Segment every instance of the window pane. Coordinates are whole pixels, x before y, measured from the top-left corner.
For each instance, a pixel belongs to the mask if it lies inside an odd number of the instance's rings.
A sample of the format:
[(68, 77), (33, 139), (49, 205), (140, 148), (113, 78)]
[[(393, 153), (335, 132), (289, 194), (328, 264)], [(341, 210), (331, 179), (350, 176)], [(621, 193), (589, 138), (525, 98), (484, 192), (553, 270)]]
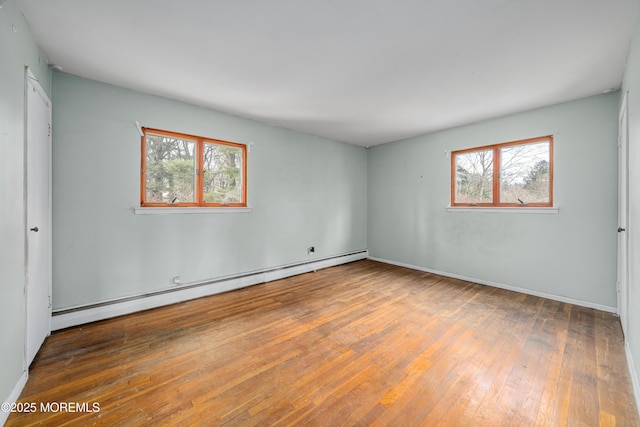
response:
[(547, 142), (502, 147), (500, 153), (501, 165), (500, 186), (501, 184), (500, 203), (514, 203), (518, 204), (539, 203), (546, 203), (550, 202), (549, 145)]
[(165, 203), (169, 204), (180, 203), (195, 203), (196, 199), (195, 152), (195, 141), (159, 135), (147, 134), (146, 139), (146, 191), (145, 198), (147, 203)]
[(456, 166), (455, 203), (493, 203), (493, 151), (489, 150), (482, 151), (468, 152), (455, 155)]
[(204, 143), (204, 180), (203, 197), (205, 203), (217, 203), (226, 204), (243, 202), (242, 185), (242, 148), (210, 143)]

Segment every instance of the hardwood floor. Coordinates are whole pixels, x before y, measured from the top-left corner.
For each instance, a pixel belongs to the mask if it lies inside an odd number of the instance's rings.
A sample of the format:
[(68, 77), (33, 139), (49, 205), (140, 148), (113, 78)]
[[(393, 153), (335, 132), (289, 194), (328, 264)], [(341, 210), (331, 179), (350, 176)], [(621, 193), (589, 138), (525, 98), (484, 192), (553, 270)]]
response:
[[(619, 320), (611, 314), (366, 260), (219, 295), (60, 331), (48, 338), (32, 366), (30, 377), (19, 402), (38, 405), (35, 413), (11, 413), (7, 426), (44, 425), (269, 425), (332, 426), (349, 425), (562, 426), (640, 426), (626, 362)], [(77, 402), (85, 412), (55, 411), (60, 403)], [(95, 403), (99, 404), (99, 412), (86, 412)]]

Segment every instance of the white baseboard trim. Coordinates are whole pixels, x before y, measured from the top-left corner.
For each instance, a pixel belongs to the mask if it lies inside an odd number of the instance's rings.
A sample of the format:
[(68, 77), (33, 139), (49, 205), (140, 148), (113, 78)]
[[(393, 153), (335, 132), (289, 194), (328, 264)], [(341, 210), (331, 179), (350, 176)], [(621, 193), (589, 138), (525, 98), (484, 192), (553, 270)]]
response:
[[(24, 370), (22, 374), (11, 393), (1, 403), (12, 405), (18, 400), (23, 389), (26, 384), (28, 377), (28, 372)], [(0, 426), (3, 426), (6, 422), (11, 412), (0, 408)], [(3, 407), (6, 405), (2, 405)]]
[(557, 295), (503, 284), (485, 280), (478, 279), (461, 275), (425, 268), (409, 264), (373, 257), (369, 257), (370, 260), (376, 261), (389, 264), (425, 272), (475, 283), (512, 291), (535, 296), (566, 303), (599, 310), (612, 313), (617, 313), (617, 308), (595, 303)]
[(162, 290), (156, 292), (97, 303), (89, 305), (60, 310), (52, 314), (52, 330), (57, 330), (131, 313), (199, 298), (276, 280), (301, 274), (368, 258), (368, 251), (362, 251), (316, 260), (257, 271), (245, 274), (189, 284), (174, 288)]
[(636, 408), (640, 415), (640, 383), (638, 375), (638, 371), (636, 369), (628, 340), (625, 340), (625, 351), (630, 375), (632, 382), (633, 390), (635, 398), (636, 404)]

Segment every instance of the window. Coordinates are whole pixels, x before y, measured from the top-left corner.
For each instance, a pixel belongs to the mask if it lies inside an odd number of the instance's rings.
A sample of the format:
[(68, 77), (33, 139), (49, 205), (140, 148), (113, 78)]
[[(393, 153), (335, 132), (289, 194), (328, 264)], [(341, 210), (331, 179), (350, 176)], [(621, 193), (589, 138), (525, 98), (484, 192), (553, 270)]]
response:
[(451, 206), (514, 207), (553, 207), (553, 136), (542, 137), (487, 146), (451, 152)]
[(141, 186), (141, 206), (148, 207), (200, 206), (205, 207), (246, 207), (246, 167), (247, 161), (246, 146), (241, 144), (159, 130), (143, 128), (142, 145)]

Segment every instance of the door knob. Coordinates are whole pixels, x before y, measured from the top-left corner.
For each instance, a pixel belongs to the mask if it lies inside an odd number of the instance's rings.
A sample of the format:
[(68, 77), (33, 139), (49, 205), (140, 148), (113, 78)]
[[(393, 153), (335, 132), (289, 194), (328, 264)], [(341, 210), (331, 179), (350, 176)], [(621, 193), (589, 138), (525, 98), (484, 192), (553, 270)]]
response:
[(32, 228), (31, 227), (30, 231), (36, 232), (40, 231), (39, 230), (37, 226)]
[(617, 231), (620, 232), (626, 231), (626, 229), (621, 227), (618, 227)]

